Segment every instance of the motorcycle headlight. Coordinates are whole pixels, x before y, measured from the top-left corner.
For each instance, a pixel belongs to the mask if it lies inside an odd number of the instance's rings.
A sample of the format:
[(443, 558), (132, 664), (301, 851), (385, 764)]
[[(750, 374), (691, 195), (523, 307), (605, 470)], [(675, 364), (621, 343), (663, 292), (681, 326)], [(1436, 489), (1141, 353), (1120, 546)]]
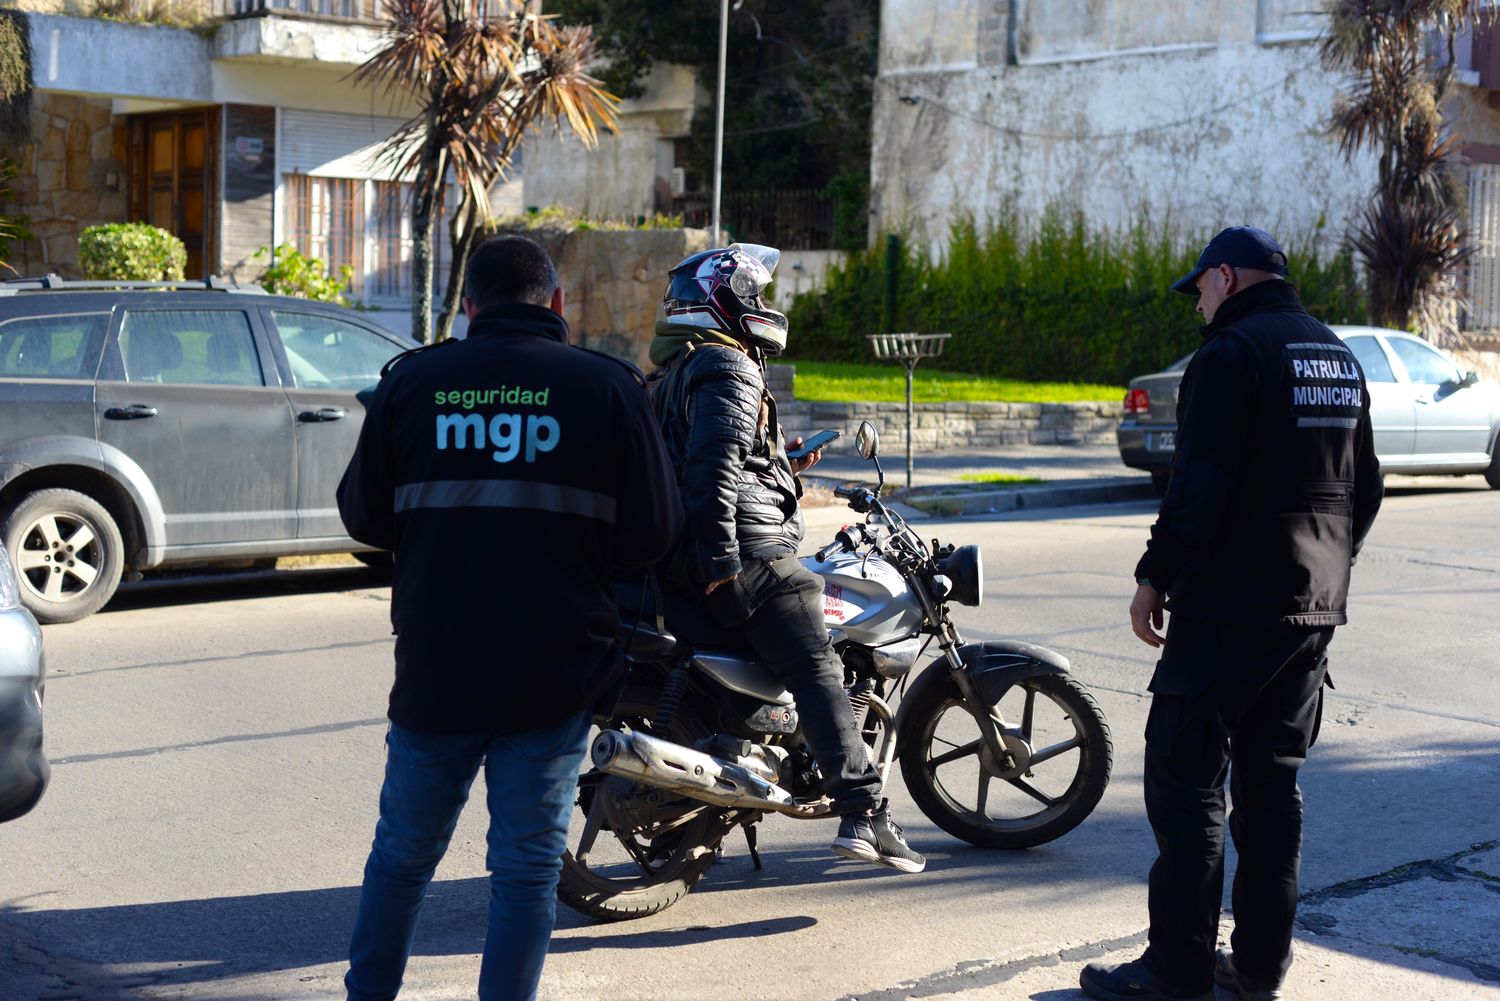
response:
[(938, 572), (949, 579), (953, 583), (947, 598), (963, 605), (978, 607), (982, 602), (983, 582), (982, 557), (979, 547), (975, 545), (964, 545), (937, 562)]

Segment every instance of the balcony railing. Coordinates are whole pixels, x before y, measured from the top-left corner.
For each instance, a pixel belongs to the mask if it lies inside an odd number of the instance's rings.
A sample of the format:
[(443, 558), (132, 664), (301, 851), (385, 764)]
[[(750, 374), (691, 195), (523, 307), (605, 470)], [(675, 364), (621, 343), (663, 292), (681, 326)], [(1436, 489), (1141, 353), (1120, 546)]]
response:
[(379, 21), (382, 11), (381, 0), (208, 0), (214, 6), (218, 17), (235, 18), (272, 15), (279, 16), (334, 19), (371, 23)]

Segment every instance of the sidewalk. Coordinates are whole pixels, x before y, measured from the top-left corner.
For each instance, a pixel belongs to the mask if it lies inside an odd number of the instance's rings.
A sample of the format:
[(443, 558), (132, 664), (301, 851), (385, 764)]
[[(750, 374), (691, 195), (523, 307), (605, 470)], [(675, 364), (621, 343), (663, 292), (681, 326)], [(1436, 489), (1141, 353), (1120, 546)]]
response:
[[(964, 449), (918, 452), (913, 461), (912, 490), (906, 490), (905, 448), (879, 456), (886, 476), (886, 491), (922, 514), (938, 516), (993, 514), (1017, 510), (1156, 499), (1148, 474), (1123, 466), (1114, 443), (1099, 444), (1003, 446), (984, 450)], [(839, 439), (806, 477), (811, 483), (828, 488), (851, 480), (872, 483), (877, 479), (873, 464), (860, 458), (852, 441)], [(1034, 478), (1042, 482), (1023, 484), (988, 484), (974, 480), (993, 474)], [(809, 516), (818, 509), (808, 504)]]

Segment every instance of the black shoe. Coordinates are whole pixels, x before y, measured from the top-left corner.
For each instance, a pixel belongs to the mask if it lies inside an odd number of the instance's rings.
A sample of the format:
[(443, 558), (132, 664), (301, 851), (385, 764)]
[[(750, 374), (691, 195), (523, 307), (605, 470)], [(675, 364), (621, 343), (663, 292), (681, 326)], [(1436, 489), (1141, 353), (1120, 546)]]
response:
[(1220, 948), (1216, 955), (1214, 978), (1217, 983), (1243, 1001), (1282, 1001), (1284, 996), (1279, 987), (1267, 988), (1253, 988), (1244, 984), (1241, 980), (1234, 962), (1232, 952)]
[(890, 819), (887, 801), (882, 801), (874, 814), (855, 813), (843, 815), (838, 835), (829, 848), (834, 854), (845, 858), (886, 865), (903, 872), (912, 873), (921, 872), (925, 867), (925, 858), (907, 845), (900, 827)]
[(1086, 994), (1101, 1001), (1214, 1001), (1212, 990), (1199, 994), (1173, 994), (1140, 960), (1114, 965), (1089, 963), (1080, 974), (1080, 986)]

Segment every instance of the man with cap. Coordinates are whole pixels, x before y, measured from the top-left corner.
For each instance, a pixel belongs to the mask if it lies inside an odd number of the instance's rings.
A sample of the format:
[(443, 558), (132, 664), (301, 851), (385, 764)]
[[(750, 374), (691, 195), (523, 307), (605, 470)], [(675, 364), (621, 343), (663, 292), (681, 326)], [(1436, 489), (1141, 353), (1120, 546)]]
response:
[[(1333, 628), (1345, 623), (1350, 568), (1380, 506), (1383, 482), (1373, 449), (1368, 393), (1357, 361), (1334, 333), (1306, 312), (1288, 280), (1287, 258), (1269, 233), (1237, 226), (1217, 234), (1173, 290), (1194, 296), (1205, 321), (1202, 344), (1183, 375), (1178, 405), (1179, 425), (1168, 488), (1135, 575), (1137, 587), (1129, 614), (1137, 638), (1162, 652), (1149, 687), (1154, 695), (1145, 731), (1144, 803), (1160, 851), (1149, 875), (1149, 942), (1140, 959), (1119, 965), (1089, 964), (1079, 978), (1085, 993), (1100, 999), (1212, 999), (1215, 981), (1245, 1001), (1276, 1000), (1291, 961), (1291, 939), (1297, 896), (1303, 809), (1296, 774), (1316, 736)], [(1233, 806), (1228, 825), (1239, 857), (1232, 895), (1235, 926), (1229, 950), (1215, 951), (1223, 886), (1226, 772)], [(1172, 614), (1163, 637), (1164, 609)]]

